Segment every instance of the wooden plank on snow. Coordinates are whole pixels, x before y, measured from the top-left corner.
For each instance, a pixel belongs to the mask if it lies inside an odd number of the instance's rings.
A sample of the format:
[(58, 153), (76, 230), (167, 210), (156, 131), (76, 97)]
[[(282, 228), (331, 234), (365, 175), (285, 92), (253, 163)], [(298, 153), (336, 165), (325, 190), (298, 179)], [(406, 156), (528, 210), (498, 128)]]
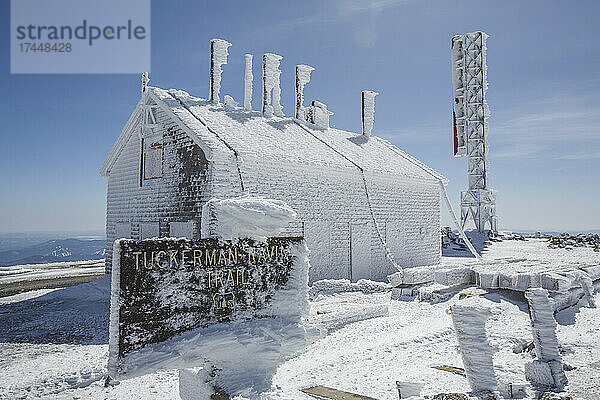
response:
[(448, 372), (451, 372), (462, 376), (466, 376), (465, 370), (463, 368), (450, 366), (448, 365), (442, 365), (438, 366), (434, 366), (430, 367), (432, 368)]
[(378, 400), (373, 398), (339, 390), (319, 385), (319, 386), (301, 389), (302, 392), (316, 397), (321, 399), (338, 400)]

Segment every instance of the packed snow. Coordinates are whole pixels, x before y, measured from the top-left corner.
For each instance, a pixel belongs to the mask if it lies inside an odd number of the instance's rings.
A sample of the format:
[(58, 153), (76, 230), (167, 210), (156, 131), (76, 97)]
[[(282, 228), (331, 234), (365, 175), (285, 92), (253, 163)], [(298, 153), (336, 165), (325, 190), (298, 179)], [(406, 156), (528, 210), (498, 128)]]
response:
[[(421, 396), (446, 392), (467, 393), (470, 389), (467, 377), (431, 367), (445, 365), (462, 368), (463, 364), (449, 309), (454, 306), (482, 307), (489, 310), (489, 317), (485, 323), (487, 338), (493, 350), (493, 367), (500, 388), (526, 386), (525, 365), (536, 360), (527, 302), (522, 291), (500, 289), (477, 289), (468, 285), (441, 301), (419, 301), (418, 297), (402, 296), (393, 301), (389, 290), (374, 290), (382, 284), (319, 284), (323, 289), (311, 295), (309, 323), (328, 324), (327, 334), (304, 349), (292, 355), (277, 371), (271, 387), (261, 399), (282, 400), (312, 399), (298, 389), (316, 385), (322, 385), (383, 400), (398, 399), (397, 380), (403, 388), (422, 385)], [(0, 309), (0, 398), (10, 398), (101, 399), (110, 398), (179, 399), (178, 370), (168, 369), (104, 386), (107, 374), (109, 277), (92, 282), (48, 292), (39, 291), (5, 300)], [(566, 393), (577, 399), (600, 399), (600, 334), (600, 309), (578, 304), (556, 313), (558, 347), (568, 382)], [(561, 265), (600, 265), (600, 255), (591, 248), (549, 249), (547, 240), (530, 239), (526, 241), (510, 240), (484, 245), (483, 261), (517, 259), (526, 260), (519, 263), (497, 263), (504, 268), (543, 268)], [(443, 257), (443, 267), (476, 264), (474, 259), (466, 257)], [(534, 398), (532, 387), (526, 387), (527, 398)], [(600, 294), (594, 293), (591, 300), (599, 303)], [(357, 320), (350, 317), (361, 314), (365, 319)]]
[(296, 218), (296, 212), (283, 201), (246, 195), (240, 197), (225, 199), (218, 199), (214, 198), (205, 203), (202, 212), (202, 237), (217, 236), (227, 240), (236, 237), (248, 237), (263, 241), (267, 236), (279, 234), (288, 224)]
[(62, 262), (55, 263), (19, 265), (0, 267), (0, 296), (8, 296), (39, 289), (61, 286), (66, 286), (78, 283), (88, 282), (96, 279), (104, 275), (104, 259), (99, 260)]

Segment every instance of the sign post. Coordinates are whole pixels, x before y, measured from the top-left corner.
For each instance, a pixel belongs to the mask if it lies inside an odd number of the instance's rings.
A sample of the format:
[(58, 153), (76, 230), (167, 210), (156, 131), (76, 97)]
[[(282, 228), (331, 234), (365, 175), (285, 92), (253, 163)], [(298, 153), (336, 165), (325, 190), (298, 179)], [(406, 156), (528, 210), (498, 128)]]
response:
[(215, 238), (195, 240), (165, 238), (144, 240), (121, 239), (115, 243), (113, 260), (109, 352), (109, 374), (112, 379), (122, 379), (152, 372), (161, 368), (184, 368), (197, 367), (209, 362), (220, 371), (213, 384), (233, 395), (268, 389), (273, 375), (280, 363), (304, 348), (307, 342), (307, 332), (301, 324), (308, 314), (308, 250), (302, 237), (273, 237), (263, 241), (249, 238), (226, 240)]

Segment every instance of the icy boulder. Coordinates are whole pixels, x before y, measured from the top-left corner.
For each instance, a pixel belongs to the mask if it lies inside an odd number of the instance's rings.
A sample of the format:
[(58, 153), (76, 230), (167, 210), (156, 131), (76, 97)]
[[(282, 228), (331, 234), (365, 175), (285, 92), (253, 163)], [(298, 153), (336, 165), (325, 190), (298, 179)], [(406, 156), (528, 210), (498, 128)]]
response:
[(203, 206), (201, 227), (202, 237), (216, 236), (225, 239), (231, 239), (237, 237), (247, 237), (262, 241), (268, 236), (278, 235), (288, 224), (296, 218), (296, 212), (283, 201), (245, 195), (240, 197), (225, 199), (212, 198)]

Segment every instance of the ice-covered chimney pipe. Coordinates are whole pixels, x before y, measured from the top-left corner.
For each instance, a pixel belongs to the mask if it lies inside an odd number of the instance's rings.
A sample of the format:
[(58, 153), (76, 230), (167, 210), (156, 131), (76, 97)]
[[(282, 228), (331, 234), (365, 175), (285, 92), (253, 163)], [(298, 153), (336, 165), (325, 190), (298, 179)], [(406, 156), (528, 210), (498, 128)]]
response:
[(145, 72), (143, 72), (141, 80), (142, 84), (142, 94), (145, 92), (148, 86), (149, 78), (149, 74), (146, 70)]
[(253, 77), (252, 68), (253, 54), (245, 54), (245, 63), (244, 86), (244, 110), (252, 110), (251, 102), (252, 100), (252, 89)]
[(375, 96), (379, 94), (378, 92), (370, 91), (362, 91), (362, 132), (365, 137), (368, 138), (370, 137), (373, 126), (374, 120), (374, 110)]
[(303, 103), (304, 98), (303, 93), (304, 86), (310, 81), (311, 72), (316, 69), (312, 67), (307, 65), (296, 65), (296, 83), (295, 87), (296, 95), (295, 114), (295, 118), (305, 120), (305, 112), (304, 108)]
[(210, 77), (209, 100), (212, 102), (219, 103), (220, 101), (219, 95), (222, 70), (220, 66), (227, 64), (228, 48), (232, 44), (222, 39), (211, 39), (211, 60)]
[(280, 78), (281, 72), (279, 69), (280, 61), (283, 57), (279, 55), (271, 53), (267, 53), (263, 55), (263, 98), (262, 111), (265, 116), (269, 117), (273, 115), (283, 117), (283, 109), (280, 102), (281, 98)]

